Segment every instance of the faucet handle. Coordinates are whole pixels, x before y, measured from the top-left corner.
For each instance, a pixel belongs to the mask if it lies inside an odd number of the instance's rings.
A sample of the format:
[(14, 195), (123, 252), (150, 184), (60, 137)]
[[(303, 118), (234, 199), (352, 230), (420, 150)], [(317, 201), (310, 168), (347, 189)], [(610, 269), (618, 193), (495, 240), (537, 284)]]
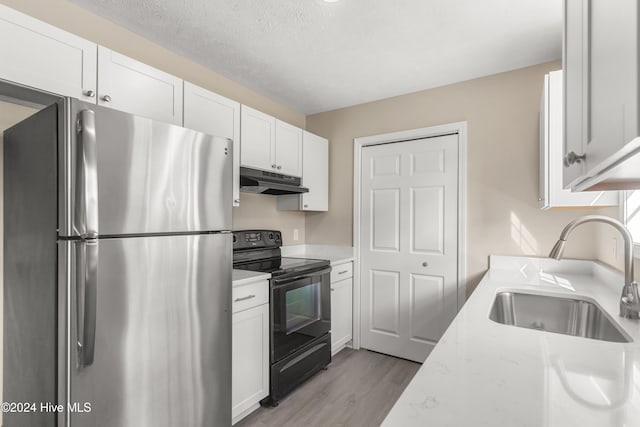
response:
[(630, 319), (640, 319), (640, 297), (638, 287), (638, 283), (634, 281), (628, 285), (624, 285), (622, 295), (620, 301), (620, 315), (625, 318)]

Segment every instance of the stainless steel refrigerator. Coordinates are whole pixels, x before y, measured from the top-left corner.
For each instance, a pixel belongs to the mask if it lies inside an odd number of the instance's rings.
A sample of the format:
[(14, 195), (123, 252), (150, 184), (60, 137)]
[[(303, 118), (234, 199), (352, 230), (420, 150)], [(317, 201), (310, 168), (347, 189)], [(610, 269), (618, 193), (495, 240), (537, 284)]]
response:
[(72, 99), (63, 99), (4, 132), (4, 350), (3, 401), (35, 403), (31, 410), (4, 414), (4, 426), (139, 427), (231, 426), (231, 296), (232, 240), (231, 228), (232, 180), (231, 141)]

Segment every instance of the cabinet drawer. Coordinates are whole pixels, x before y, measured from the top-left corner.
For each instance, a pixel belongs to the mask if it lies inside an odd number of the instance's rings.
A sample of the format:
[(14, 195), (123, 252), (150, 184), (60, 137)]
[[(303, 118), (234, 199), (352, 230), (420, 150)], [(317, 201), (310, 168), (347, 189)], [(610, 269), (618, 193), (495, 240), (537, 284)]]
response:
[(259, 305), (265, 304), (269, 302), (269, 283), (267, 279), (240, 286), (233, 287), (232, 292), (232, 313), (236, 313)]
[(347, 262), (349, 263), (340, 264), (332, 267), (331, 276), (331, 283), (345, 279), (353, 276), (353, 262)]

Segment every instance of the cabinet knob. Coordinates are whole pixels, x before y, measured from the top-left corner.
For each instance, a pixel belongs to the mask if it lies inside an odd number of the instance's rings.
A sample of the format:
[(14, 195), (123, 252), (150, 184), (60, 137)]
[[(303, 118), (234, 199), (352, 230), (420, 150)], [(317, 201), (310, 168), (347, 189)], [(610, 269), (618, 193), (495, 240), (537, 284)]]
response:
[(276, 168), (276, 164), (272, 164), (271, 167), (275, 169)]
[(422, 263), (423, 268), (424, 267), (427, 267), (428, 265), (428, 261), (427, 263), (426, 261)]
[(238, 203), (239, 205), (240, 201), (239, 199), (238, 199), (234, 199), (234, 203)]
[(564, 163), (565, 167), (569, 167), (575, 163), (581, 163), (581, 162), (586, 160), (586, 154), (579, 155), (572, 151), (566, 155), (564, 159)]
[(111, 102), (112, 98), (108, 95), (104, 95), (102, 98), (103, 101), (107, 102)]
[(87, 90), (83, 92), (85, 96), (93, 98), (94, 96), (95, 98), (95, 92), (92, 90)]
[(331, 287), (331, 289), (330, 287), (331, 291), (335, 291), (335, 288)]
[(304, 204), (304, 206), (303, 204), (304, 208), (308, 208), (308, 204)]
[(277, 167), (278, 171), (279, 170), (282, 168), (279, 164)]

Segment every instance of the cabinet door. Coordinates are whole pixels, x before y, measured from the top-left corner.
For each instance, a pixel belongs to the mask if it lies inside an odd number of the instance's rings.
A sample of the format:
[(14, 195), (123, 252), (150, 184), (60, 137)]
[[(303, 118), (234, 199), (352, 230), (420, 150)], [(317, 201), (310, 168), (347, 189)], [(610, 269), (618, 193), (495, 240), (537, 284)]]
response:
[(300, 177), (303, 175), (303, 168), (302, 164), (303, 148), (302, 144), (303, 136), (303, 131), (299, 128), (276, 119), (275, 150), (275, 157), (276, 169), (278, 173)]
[(240, 104), (234, 101), (185, 81), (184, 86), (184, 127), (189, 128), (213, 135), (233, 139), (233, 206), (239, 206), (239, 178), (240, 156)]
[(331, 331), (332, 349), (332, 354), (334, 354), (347, 344), (352, 338), (352, 298), (353, 278), (348, 278), (331, 284), (331, 317), (332, 327)]
[(95, 102), (96, 84), (97, 44), (93, 43), (2, 5), (0, 5), (0, 64), (0, 78), (17, 83), (61, 95), (74, 97), (89, 102)]
[(542, 209), (546, 209), (562, 207), (578, 207), (613, 206), (618, 204), (618, 192), (614, 191), (602, 192), (598, 191), (574, 192), (562, 188), (562, 171), (563, 167), (562, 152), (563, 105), (562, 98), (562, 70), (549, 73), (545, 77), (542, 103), (540, 115), (540, 143), (541, 147), (540, 154), (540, 205)]
[[(565, 0), (564, 66), (565, 74), (565, 162), (563, 182), (565, 188), (583, 189), (623, 189), (640, 188), (640, 175), (638, 171), (638, 153), (640, 149), (639, 84), (638, 77), (639, 67), (638, 34), (640, 22), (638, 1), (629, 0), (614, 2), (603, 0)], [(635, 163), (629, 162), (632, 157)]]
[(248, 414), (252, 408), (257, 408), (259, 401), (269, 394), (269, 304), (264, 304), (232, 315), (232, 412), (233, 424)]
[(323, 211), (328, 211), (328, 176), (329, 172), (328, 157), (328, 140), (308, 132), (304, 131), (302, 149), (303, 154), (302, 167), (302, 185), (308, 188), (310, 192), (299, 195), (284, 195), (278, 196), (277, 205), (279, 210)]
[[(585, 93), (585, 83), (586, 54), (583, 42), (587, 28), (587, 20), (583, 13), (583, 0), (565, 0), (564, 47), (563, 61), (564, 77), (564, 141), (563, 160), (570, 152), (581, 156), (584, 152), (584, 147), (587, 136), (588, 110), (587, 106), (588, 100)], [(563, 172), (563, 188), (569, 188), (574, 181), (579, 180), (586, 170), (586, 166), (584, 160), (570, 165), (565, 164)]]
[(638, 2), (634, 0), (624, 0), (613, 2), (609, 0), (592, 0), (583, 2), (588, 21), (588, 35), (584, 42), (587, 47), (585, 73), (587, 77), (588, 115), (588, 133), (587, 144), (585, 148), (587, 169), (591, 175), (593, 168), (598, 173), (604, 168), (600, 165), (638, 135), (638, 45)]
[(98, 50), (98, 104), (134, 114), (182, 126), (183, 83), (181, 79), (99, 45)]
[(309, 193), (302, 193), (302, 210), (319, 211), (328, 211), (328, 154), (328, 140), (305, 131), (303, 138), (303, 177), (302, 182), (305, 187), (309, 188)]
[(241, 166), (271, 171), (276, 171), (275, 156), (275, 129), (276, 119), (268, 115), (244, 105), (241, 105), (241, 153), (240, 162)]

